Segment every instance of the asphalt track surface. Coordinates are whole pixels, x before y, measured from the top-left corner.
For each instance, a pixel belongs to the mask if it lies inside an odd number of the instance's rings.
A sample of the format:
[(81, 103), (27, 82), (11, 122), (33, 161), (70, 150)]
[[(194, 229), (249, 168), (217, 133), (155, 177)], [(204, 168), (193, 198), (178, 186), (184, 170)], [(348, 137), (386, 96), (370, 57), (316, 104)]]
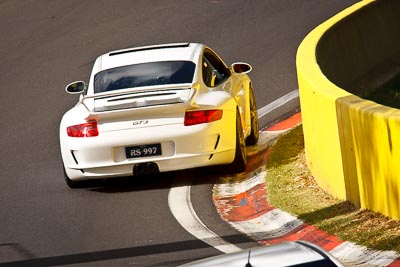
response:
[[(295, 59), (297, 47), (309, 31), (325, 20), (356, 1), (327, 0), (185, 1), (100, 1), (56, 0), (26, 1), (0, 0), (0, 117), (0, 157), (0, 263), (12, 262), (25, 266), (62, 265), (109, 266), (173, 266), (200, 258), (220, 254), (217, 250), (196, 239), (181, 228), (169, 211), (167, 200), (172, 183), (191, 183), (193, 205), (201, 220), (218, 235), (241, 248), (256, 245), (231, 228), (219, 218), (211, 201), (211, 186), (220, 172), (214, 169), (188, 170), (137, 180), (127, 178), (110, 182), (98, 183), (87, 189), (71, 190), (64, 184), (58, 138), (58, 127), (62, 114), (77, 101), (77, 97), (67, 95), (64, 91), (65, 84), (75, 80), (87, 80), (94, 60), (98, 55), (112, 50), (142, 45), (188, 41), (205, 43), (214, 48), (228, 64), (238, 61), (250, 62), (254, 69), (251, 75), (259, 108), (297, 89)], [(296, 108), (295, 102), (279, 112), (281, 115)], [(270, 117), (264, 124), (272, 122), (275, 118)]]

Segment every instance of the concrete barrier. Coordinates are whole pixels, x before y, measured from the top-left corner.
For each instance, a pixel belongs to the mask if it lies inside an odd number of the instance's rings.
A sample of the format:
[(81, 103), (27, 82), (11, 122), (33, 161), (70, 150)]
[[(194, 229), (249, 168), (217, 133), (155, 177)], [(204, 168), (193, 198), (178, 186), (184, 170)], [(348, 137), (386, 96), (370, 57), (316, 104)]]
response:
[(400, 0), (366, 0), (358, 3), (340, 13), (319, 26), (308, 35), (300, 45), (297, 55), (297, 68), (307, 161), (312, 174), (321, 187), (337, 198), (350, 201), (359, 207), (376, 211), (396, 219), (400, 219), (400, 110), (386, 107), (361, 98), (400, 73), (400, 24), (397, 17), (400, 12)]

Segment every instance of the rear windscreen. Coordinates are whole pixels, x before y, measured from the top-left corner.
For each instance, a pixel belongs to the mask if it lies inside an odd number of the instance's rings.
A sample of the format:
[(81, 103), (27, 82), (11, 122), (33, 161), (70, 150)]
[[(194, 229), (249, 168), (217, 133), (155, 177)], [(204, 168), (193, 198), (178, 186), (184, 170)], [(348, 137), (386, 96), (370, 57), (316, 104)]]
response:
[(146, 86), (161, 85), (173, 84), (190, 83), (192, 82), (195, 69), (195, 64), (190, 61), (165, 61), (161, 62), (154, 62), (131, 65), (114, 68), (105, 70), (98, 73), (94, 76), (94, 89), (95, 93), (131, 88)]

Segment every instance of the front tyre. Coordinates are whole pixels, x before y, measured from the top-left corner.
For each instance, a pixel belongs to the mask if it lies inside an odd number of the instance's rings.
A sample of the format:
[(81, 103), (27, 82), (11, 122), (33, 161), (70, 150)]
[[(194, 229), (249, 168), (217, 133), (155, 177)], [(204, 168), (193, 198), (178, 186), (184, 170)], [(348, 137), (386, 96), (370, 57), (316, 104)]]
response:
[(237, 111), (236, 120), (236, 143), (235, 156), (234, 160), (232, 164), (232, 169), (236, 172), (244, 172), (246, 169), (247, 159), (246, 144), (243, 131), (240, 114)]
[(259, 136), (259, 128), (258, 115), (256, 103), (253, 90), (250, 87), (250, 111), (251, 127), (251, 131), (250, 135), (246, 138), (246, 145), (250, 145), (248, 146), (254, 145), (258, 142)]

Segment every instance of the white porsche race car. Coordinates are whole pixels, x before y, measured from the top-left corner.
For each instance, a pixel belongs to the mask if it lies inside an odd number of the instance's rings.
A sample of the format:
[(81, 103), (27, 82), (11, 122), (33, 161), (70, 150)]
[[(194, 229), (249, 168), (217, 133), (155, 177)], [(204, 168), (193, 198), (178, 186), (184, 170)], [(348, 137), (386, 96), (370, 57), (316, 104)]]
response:
[(78, 103), (64, 114), (60, 124), (60, 143), (66, 181), (70, 187), (78, 187), (83, 180), (125, 176), (135, 176), (204, 166), (230, 164), (233, 172), (244, 171), (246, 164), (246, 145), (253, 145), (257, 143), (259, 134), (257, 109), (251, 81), (247, 74), (252, 70), (251, 65), (244, 63), (235, 63), (228, 67), (214, 51), (203, 44), (189, 43), (177, 43), (120, 50), (111, 52), (98, 57), (94, 64), (89, 83), (78, 81), (67, 85), (66, 91), (71, 94), (81, 94)]

